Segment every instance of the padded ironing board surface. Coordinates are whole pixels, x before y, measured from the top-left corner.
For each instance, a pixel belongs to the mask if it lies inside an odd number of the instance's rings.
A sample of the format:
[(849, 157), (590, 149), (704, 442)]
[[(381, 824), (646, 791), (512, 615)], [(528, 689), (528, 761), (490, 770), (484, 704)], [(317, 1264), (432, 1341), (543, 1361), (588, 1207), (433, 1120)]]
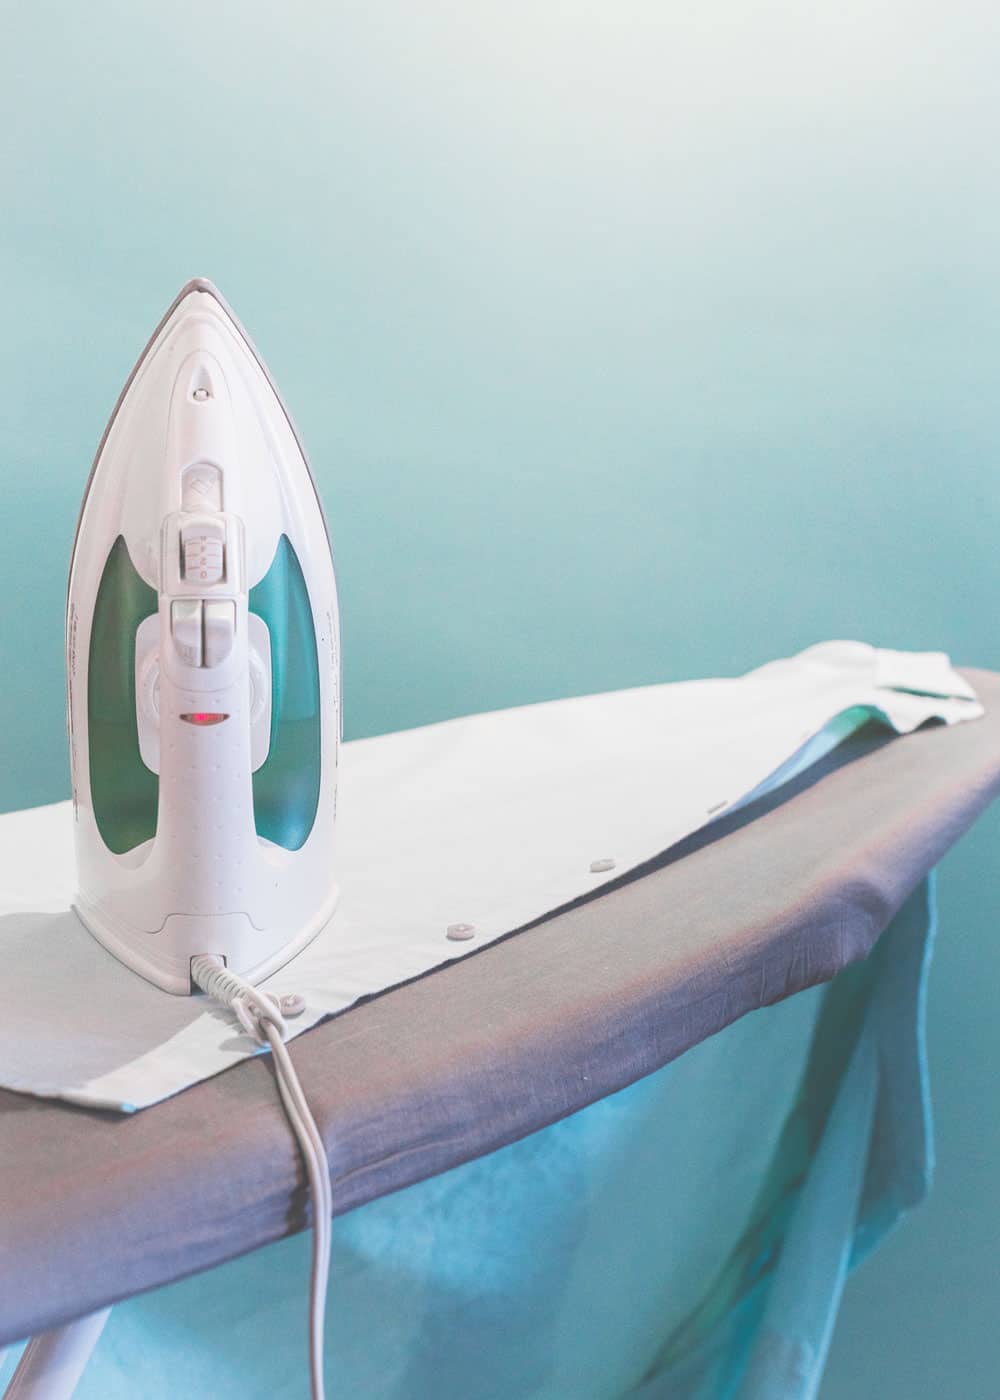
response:
[[(1000, 675), (967, 672), (987, 711), (983, 720), (948, 728), (934, 726), (899, 739), (870, 726), (778, 794), (706, 829), (629, 879), (439, 971), (352, 1008), (297, 1040), (292, 1051), (330, 1153), (336, 1211), (343, 1211), (512, 1142), (649, 1073), (745, 1013), (818, 983), (867, 953), (906, 896), (1000, 790)], [(305, 1196), (299, 1164), (266, 1060), (257, 1057), (130, 1119), (0, 1091), (0, 1345), (231, 1258), (305, 1227)]]

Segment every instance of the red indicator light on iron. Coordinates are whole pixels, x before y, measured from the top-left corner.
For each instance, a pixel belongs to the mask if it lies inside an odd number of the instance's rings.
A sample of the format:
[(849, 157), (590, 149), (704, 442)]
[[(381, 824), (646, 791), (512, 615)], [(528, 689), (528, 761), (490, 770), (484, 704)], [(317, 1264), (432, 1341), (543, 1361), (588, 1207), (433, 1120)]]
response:
[(208, 712), (195, 712), (180, 714), (180, 719), (187, 723), (200, 726), (207, 726), (219, 724), (229, 718), (228, 713)]

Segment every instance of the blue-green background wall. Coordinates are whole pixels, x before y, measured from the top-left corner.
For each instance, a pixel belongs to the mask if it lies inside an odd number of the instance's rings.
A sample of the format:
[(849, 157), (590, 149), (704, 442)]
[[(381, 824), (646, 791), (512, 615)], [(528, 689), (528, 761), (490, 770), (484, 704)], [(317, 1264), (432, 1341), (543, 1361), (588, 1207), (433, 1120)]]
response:
[[(344, 610), (348, 738), (511, 703), (675, 678), (737, 672), (825, 637), (850, 636), (900, 648), (947, 648), (959, 663), (999, 665), (996, 605), (1000, 524), (1000, 196), (996, 13), (989, 4), (585, 2), (343, 3), (6, 4), (0, 66), (0, 448), (4, 487), (0, 557), (0, 809), (67, 796), (63, 722), (62, 611), (70, 539), (92, 452), (130, 363), (179, 285), (194, 273), (218, 280), (266, 355), (308, 443), (335, 536)], [(939, 1183), (933, 1202), (851, 1283), (824, 1400), (870, 1395), (994, 1397), (1000, 1367), (996, 1078), (999, 1065), (996, 852), (1000, 821), (990, 816), (948, 861), (941, 881), (942, 939), (932, 986), (931, 1045), (939, 1124)]]

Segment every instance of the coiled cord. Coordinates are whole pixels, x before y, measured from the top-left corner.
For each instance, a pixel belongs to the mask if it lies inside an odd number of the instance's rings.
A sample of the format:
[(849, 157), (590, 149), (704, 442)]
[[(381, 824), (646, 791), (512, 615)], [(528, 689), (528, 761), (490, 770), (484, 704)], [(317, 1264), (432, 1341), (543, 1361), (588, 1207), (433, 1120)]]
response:
[(256, 988), (228, 969), (220, 957), (202, 954), (191, 960), (191, 976), (201, 989), (234, 1012), (242, 1027), (261, 1045), (271, 1049), (279, 1093), (306, 1167), (313, 1207), (313, 1241), (311, 1270), (309, 1347), (312, 1400), (324, 1400), (323, 1360), (325, 1303), (328, 1283), (332, 1227), (332, 1192), (329, 1165), (324, 1145), (283, 1038), (288, 1030), (277, 998)]

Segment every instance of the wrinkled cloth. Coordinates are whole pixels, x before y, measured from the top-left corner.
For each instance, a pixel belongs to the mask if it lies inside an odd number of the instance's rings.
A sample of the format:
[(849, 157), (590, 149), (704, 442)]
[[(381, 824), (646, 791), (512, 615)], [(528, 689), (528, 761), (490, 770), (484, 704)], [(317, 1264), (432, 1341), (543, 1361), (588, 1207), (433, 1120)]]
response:
[[(306, 1001), (306, 1013), (289, 1024), (297, 1035), (326, 1016), (486, 945), (634, 870), (710, 822), (790, 779), (874, 716), (900, 734), (934, 719), (952, 725), (983, 714), (972, 689), (942, 654), (881, 651), (861, 643), (832, 641), (733, 679), (697, 681), (584, 697), (476, 716), (344, 745), (335, 865), (343, 896), (335, 917), (308, 949), (262, 985), (279, 995), (297, 991)], [(121, 1112), (148, 1106), (257, 1052), (232, 1019), (200, 998), (174, 998), (144, 982), (96, 944), (68, 908), (74, 889), (71, 807), (68, 803), (0, 816), (0, 941), (7, 1012), (0, 1022), (0, 1086)], [(474, 926), (473, 939), (449, 942), (447, 929), (462, 922)]]

